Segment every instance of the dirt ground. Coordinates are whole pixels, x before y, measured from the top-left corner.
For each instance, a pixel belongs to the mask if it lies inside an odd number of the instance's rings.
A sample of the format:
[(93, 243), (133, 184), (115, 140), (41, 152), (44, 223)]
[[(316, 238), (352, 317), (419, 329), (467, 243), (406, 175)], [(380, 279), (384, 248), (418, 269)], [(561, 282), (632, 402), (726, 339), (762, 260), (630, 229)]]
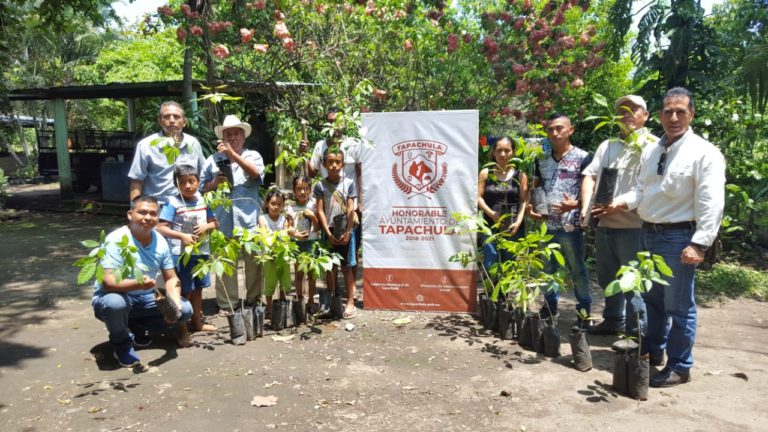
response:
[[(289, 430), (485, 431), (626, 430), (651, 431), (768, 431), (768, 324), (765, 304), (752, 301), (730, 301), (699, 306), (700, 320), (695, 350), (696, 361), (692, 383), (669, 389), (651, 389), (649, 401), (639, 402), (617, 394), (611, 388), (611, 337), (590, 337), (595, 368), (583, 374), (570, 367), (570, 349), (564, 336), (560, 359), (548, 359), (483, 331), (473, 316), (361, 310), (352, 321), (324, 323), (313, 331), (305, 326), (276, 334), (270, 331), (263, 338), (237, 347), (229, 343), (225, 319), (214, 315), (213, 290), (206, 291), (205, 309), (221, 332), (212, 335), (194, 334), (192, 348), (177, 349), (172, 335), (156, 338), (154, 345), (138, 351), (147, 368), (142, 371), (120, 368), (111, 357), (103, 324), (94, 318), (90, 306), (91, 286), (75, 287), (76, 270), (71, 263), (85, 251), (77, 241), (96, 238), (100, 229), (110, 230), (123, 222), (122, 218), (63, 213), (33, 213), (0, 226), (0, 431), (86, 431)], [(266, 407), (251, 406), (253, 396), (276, 396), (276, 405)], [(563, 336), (574, 317), (566, 304), (561, 322)], [(602, 299), (596, 291), (595, 315), (601, 312)], [(393, 320), (408, 317), (412, 322), (398, 327)], [(355, 324), (353, 332), (343, 329), (347, 322)]]

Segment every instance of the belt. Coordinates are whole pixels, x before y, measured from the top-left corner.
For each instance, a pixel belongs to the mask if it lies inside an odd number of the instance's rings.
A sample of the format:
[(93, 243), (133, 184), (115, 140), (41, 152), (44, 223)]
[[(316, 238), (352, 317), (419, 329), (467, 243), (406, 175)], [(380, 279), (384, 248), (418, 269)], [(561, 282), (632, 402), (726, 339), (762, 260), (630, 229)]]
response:
[(667, 230), (676, 229), (696, 229), (696, 221), (690, 221), (670, 223), (650, 223), (645, 221), (641, 223), (643, 229), (655, 232), (659, 232)]

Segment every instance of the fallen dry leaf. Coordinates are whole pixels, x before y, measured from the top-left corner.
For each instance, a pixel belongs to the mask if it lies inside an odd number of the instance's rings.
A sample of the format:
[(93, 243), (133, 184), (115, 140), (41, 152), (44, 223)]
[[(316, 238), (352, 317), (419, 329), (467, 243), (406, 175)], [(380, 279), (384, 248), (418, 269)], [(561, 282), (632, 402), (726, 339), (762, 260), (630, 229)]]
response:
[(259, 395), (253, 397), (251, 401), (251, 406), (263, 407), (267, 407), (277, 405), (278, 397), (272, 395), (268, 396), (257, 396)]
[(735, 373), (731, 374), (731, 376), (742, 379), (747, 382), (749, 378), (748, 377), (745, 373), (737, 372), (739, 373)]
[(395, 319), (393, 322), (396, 326), (402, 326), (410, 323), (413, 321), (408, 317), (404, 318)]

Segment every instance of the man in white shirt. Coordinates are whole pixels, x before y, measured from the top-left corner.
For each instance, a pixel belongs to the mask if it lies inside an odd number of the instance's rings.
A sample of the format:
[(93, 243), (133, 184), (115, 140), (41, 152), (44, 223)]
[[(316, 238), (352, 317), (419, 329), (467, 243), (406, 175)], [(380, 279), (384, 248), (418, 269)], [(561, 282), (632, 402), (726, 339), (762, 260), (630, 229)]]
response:
[[(360, 191), (361, 181), (361, 144), (359, 140), (349, 137), (343, 136), (342, 131), (335, 131), (332, 138), (318, 141), (314, 146), (311, 157), (307, 162), (307, 173), (310, 178), (314, 178), (319, 173), (323, 179), (329, 175), (322, 163), (324, 151), (329, 147), (329, 140), (340, 147), (344, 154), (344, 167), (342, 173), (342, 177), (349, 178), (354, 182), (357, 190)], [(329, 124), (333, 125), (340, 111), (338, 108), (332, 107), (326, 111), (326, 120)], [(359, 206), (359, 197), (358, 199), (358, 208)]]
[(652, 145), (644, 150), (641, 160), (641, 170), (635, 187), (628, 193), (616, 198), (610, 207), (636, 209), (642, 220), (642, 248), (663, 257), (674, 276), (666, 279), (670, 286), (665, 287), (657, 284), (643, 296), (646, 304), (648, 320), (647, 335), (643, 340), (643, 350), (649, 354), (651, 365), (662, 366), (665, 349), (668, 359), (666, 367), (649, 380), (652, 387), (669, 387), (689, 382), (693, 358), (692, 354), (697, 324), (697, 313), (694, 295), (694, 274), (696, 264), (703, 262), (706, 250), (715, 241), (722, 218), (724, 205), (725, 163), (722, 153), (712, 144), (695, 134), (690, 126), (695, 110), (692, 93), (683, 88), (677, 87), (669, 90), (664, 97), (660, 118), (665, 133), (658, 145)]
[[(636, 182), (640, 166), (640, 159), (643, 149), (658, 142), (658, 138), (651, 134), (645, 126), (649, 116), (645, 100), (636, 94), (620, 97), (615, 103), (616, 113), (621, 123), (619, 137), (606, 140), (599, 145), (592, 161), (583, 173), (581, 218), (583, 227), (588, 218), (599, 219), (595, 232), (596, 248), (596, 268), (599, 284), (604, 289), (614, 280), (620, 267), (635, 259), (640, 250), (641, 220), (635, 211), (606, 207), (616, 197), (630, 191)], [(641, 296), (630, 292), (606, 297), (603, 314), (604, 322), (588, 328), (590, 334), (610, 334), (625, 333), (635, 335), (645, 332), (645, 306)], [(602, 181), (604, 189), (608, 189), (612, 180), (614, 186), (612, 194), (608, 197), (602, 189), (596, 197), (598, 186)]]
[[(217, 138), (217, 152), (208, 157), (201, 180), (204, 192), (216, 190), (221, 182), (228, 182), (230, 188), (229, 197), (232, 201), (231, 207), (218, 206), (213, 210), (220, 225), (219, 229), (226, 237), (232, 237), (239, 229), (252, 230), (257, 228), (262, 204), (259, 191), (263, 181), (264, 165), (262, 156), (256, 151), (245, 148), (245, 141), (252, 131), (251, 124), (241, 121), (236, 115), (227, 115), (221, 125), (215, 126), (214, 131)], [(238, 304), (240, 282), (245, 283), (245, 305), (254, 305), (261, 299), (262, 289), (262, 266), (254, 260), (254, 255), (243, 250), (234, 273), (230, 276), (225, 275), (217, 280), (217, 303), (221, 314), (230, 309), (234, 303)]]

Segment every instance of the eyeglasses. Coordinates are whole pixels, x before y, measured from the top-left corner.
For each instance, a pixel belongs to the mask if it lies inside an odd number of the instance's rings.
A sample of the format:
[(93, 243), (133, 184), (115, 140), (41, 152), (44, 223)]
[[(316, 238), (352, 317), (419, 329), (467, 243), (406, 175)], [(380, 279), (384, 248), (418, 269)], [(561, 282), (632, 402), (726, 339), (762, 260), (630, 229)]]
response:
[(667, 153), (663, 152), (660, 156), (659, 160), (657, 164), (657, 175), (663, 175), (664, 173), (666, 163)]

